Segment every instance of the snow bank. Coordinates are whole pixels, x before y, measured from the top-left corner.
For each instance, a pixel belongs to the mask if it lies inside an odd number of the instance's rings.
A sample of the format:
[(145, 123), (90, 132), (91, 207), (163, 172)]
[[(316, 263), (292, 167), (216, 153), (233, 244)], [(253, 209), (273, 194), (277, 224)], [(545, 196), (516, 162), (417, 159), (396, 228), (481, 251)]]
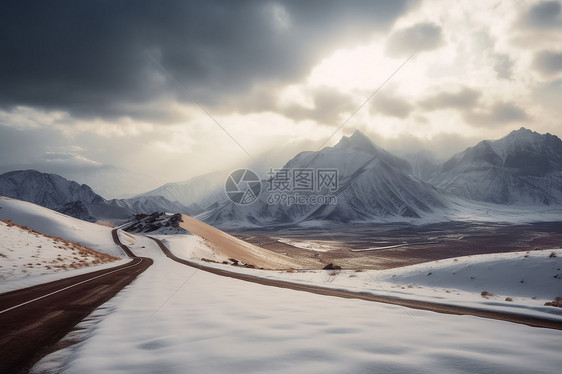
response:
[(94, 250), (114, 256), (119, 257), (126, 257), (122, 250), (113, 242), (110, 228), (84, 221), (73, 218), (40, 206), (30, 203), (0, 196), (0, 218), (10, 220), (20, 225), (26, 226), (42, 233), (79, 243)]

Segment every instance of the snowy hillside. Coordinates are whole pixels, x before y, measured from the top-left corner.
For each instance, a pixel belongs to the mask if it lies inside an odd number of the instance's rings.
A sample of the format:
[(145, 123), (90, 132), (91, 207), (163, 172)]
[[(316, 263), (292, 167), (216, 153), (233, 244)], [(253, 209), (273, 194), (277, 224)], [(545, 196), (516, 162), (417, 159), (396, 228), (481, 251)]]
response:
[(433, 184), (447, 192), (456, 196), (472, 200), (502, 204), (540, 204), (545, 205), (562, 204), (562, 140), (551, 134), (542, 135), (527, 129), (522, 128), (497, 141), (483, 141), (474, 146), (454, 156), (442, 165), (441, 172), (431, 180)]
[(0, 219), (6, 219), (45, 234), (61, 238), (69, 241), (76, 242), (100, 252), (119, 257), (127, 257), (122, 251), (112, 240), (111, 228), (73, 218), (35, 204), (0, 196)]
[(412, 174), (417, 178), (427, 182), (433, 178), (439, 171), (440, 167), (440, 164), (430, 151), (421, 151), (413, 153), (408, 153), (403, 156), (409, 162), (412, 167)]
[(553, 300), (557, 297), (562, 297), (562, 250), (558, 249), (469, 256), (420, 264), (402, 268), (383, 271), (378, 278), (382, 281), (390, 282), (401, 285), (431, 290), (435, 292), (446, 293), (447, 290), (462, 291), (479, 295), (498, 301), (507, 301), (504, 299), (525, 299), (530, 303), (533, 299), (539, 299), (543, 302)]
[(36, 276), (108, 263), (118, 260), (118, 258), (98, 252), (74, 242), (43, 234), (23, 226), (18, 225), (8, 220), (0, 220), (0, 280), (4, 282), (30, 276)]

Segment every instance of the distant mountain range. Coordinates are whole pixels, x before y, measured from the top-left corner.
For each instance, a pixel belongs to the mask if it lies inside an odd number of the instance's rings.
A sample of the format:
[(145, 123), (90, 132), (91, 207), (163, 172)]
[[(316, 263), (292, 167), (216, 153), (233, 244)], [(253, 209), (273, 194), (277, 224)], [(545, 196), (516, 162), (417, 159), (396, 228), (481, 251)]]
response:
[[(254, 226), (290, 224), (313, 220), (324, 220), (340, 222), (359, 221), (370, 221), (382, 218), (418, 218), (449, 209), (454, 199), (462, 199), (465, 205), (471, 201), (516, 206), (547, 206), (562, 205), (562, 141), (554, 135), (538, 133), (522, 128), (496, 141), (486, 140), (455, 155), (441, 165), (425, 153), (411, 157), (409, 162), (390, 153), (379, 147), (359, 131), (348, 137), (343, 137), (337, 145), (314, 152), (302, 152), (286, 163), (282, 170), (337, 170), (336, 184), (310, 190), (299, 190), (298, 195), (306, 199), (295, 204), (271, 203), (277, 191), (271, 189), (271, 184), (280, 174), (272, 174), (258, 182), (261, 193), (256, 201), (248, 205), (238, 205), (227, 198), (225, 191), (225, 173), (213, 173), (200, 176), (184, 182), (171, 183), (129, 199), (106, 200), (86, 185), (81, 185), (53, 174), (46, 174), (31, 170), (9, 172), (0, 176), (0, 195), (28, 201), (86, 220), (126, 218), (134, 214), (150, 214), (154, 212), (184, 213), (197, 216), (211, 224), (220, 225)], [(311, 202), (311, 198), (319, 195), (336, 197), (331, 201)]]
[(147, 214), (157, 211), (169, 211), (189, 214), (194, 212), (179, 204), (166, 199), (160, 196), (107, 200), (97, 194), (87, 185), (68, 180), (55, 174), (49, 174), (31, 170), (11, 171), (0, 176), (0, 195), (30, 202), (40, 205), (73, 217), (89, 221), (96, 221), (102, 219), (120, 219), (129, 217), (134, 214)]
[(471, 200), (501, 204), (539, 204), (550, 205), (562, 203), (562, 142), (560, 138), (550, 134), (542, 135), (527, 129), (522, 128), (499, 140), (493, 141), (486, 140), (479, 143), (475, 146), (455, 155), (441, 166), (440, 171), (429, 181), (439, 188), (452, 195)]
[(238, 205), (228, 200), (220, 202), (199, 217), (212, 224), (220, 225), (226, 222), (236, 223), (240, 225), (287, 224), (311, 220), (328, 220), (344, 222), (355, 220), (367, 220), (382, 216), (419, 217), (425, 212), (430, 212), (435, 208), (444, 208), (444, 202), (439, 193), (434, 187), (414, 177), (409, 163), (376, 146), (372, 141), (357, 130), (351, 137), (344, 137), (335, 147), (328, 147), (316, 152), (302, 152), (287, 163), (282, 169), (287, 170), (337, 170), (337, 182), (332, 192), (325, 188), (320, 191), (299, 191), (300, 196), (334, 195), (337, 203), (317, 204), (271, 204), (271, 199), (277, 191), (268, 191), (268, 181), (264, 180), (261, 187), (262, 193), (257, 201), (249, 205)]
[(195, 177), (183, 182), (168, 183), (158, 188), (139, 195), (135, 198), (146, 198), (156, 196), (160, 196), (172, 201), (177, 202), (195, 212), (200, 212), (217, 201), (221, 201), (227, 199), (224, 189), (224, 184), (228, 173), (224, 172), (215, 172)]

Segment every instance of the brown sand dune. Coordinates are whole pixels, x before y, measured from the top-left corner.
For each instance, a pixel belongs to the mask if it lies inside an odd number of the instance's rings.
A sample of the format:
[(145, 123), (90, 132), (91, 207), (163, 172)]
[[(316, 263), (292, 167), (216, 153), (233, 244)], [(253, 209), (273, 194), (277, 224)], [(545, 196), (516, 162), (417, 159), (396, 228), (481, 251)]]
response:
[(266, 269), (285, 269), (294, 268), (313, 267), (314, 264), (294, 259), (268, 250), (246, 242), (213, 227), (205, 223), (187, 215), (182, 215), (183, 222), (179, 222), (179, 226), (188, 231), (203, 238), (209, 242), (214, 246), (214, 250), (218, 251), (221, 255), (241, 261), (246, 264), (249, 264)]

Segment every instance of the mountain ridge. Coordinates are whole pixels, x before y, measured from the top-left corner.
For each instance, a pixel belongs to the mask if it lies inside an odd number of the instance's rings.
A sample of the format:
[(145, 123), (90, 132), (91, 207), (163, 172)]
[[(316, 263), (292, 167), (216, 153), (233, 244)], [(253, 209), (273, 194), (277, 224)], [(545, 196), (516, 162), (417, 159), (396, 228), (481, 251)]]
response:
[(551, 134), (540, 134), (523, 127), (498, 140), (485, 140), (458, 153), (442, 164), (440, 172), (430, 180), (432, 184), (450, 194), (470, 200), (503, 204), (540, 204), (549, 205), (562, 203), (562, 140)]
[[(306, 198), (315, 197), (319, 194), (325, 196), (332, 194), (336, 197), (335, 203), (305, 204), (270, 204), (269, 200), (275, 195), (275, 191), (264, 192), (251, 206), (240, 206), (232, 202), (224, 201), (198, 216), (209, 223), (219, 225), (233, 221), (255, 225), (261, 223), (267, 225), (300, 223), (309, 220), (329, 220), (343, 222), (372, 219), (379, 217), (420, 217), (437, 209), (445, 208), (446, 203), (439, 195), (435, 188), (411, 175), (411, 166), (407, 161), (395, 156), (379, 147), (363, 134), (357, 131), (352, 135), (341, 139), (339, 143), (332, 147), (327, 147), (315, 152), (301, 152), (287, 162), (282, 170), (337, 170), (337, 188), (331, 192), (326, 188), (313, 191), (299, 191), (299, 196)], [(268, 181), (262, 180), (262, 192), (267, 188)]]
[[(295, 224), (313, 220), (324, 220), (338, 222), (367, 221), (391, 218), (401, 219), (420, 218), (449, 208), (453, 199), (461, 198), (468, 206), (472, 202), (527, 206), (531, 205), (548, 206), (562, 204), (562, 140), (555, 135), (538, 133), (522, 127), (497, 140), (484, 140), (456, 154), (440, 165), (421, 156), (412, 158), (420, 162), (413, 167), (412, 163), (381, 148), (359, 130), (348, 136), (343, 136), (337, 144), (317, 151), (304, 151), (287, 161), (281, 170), (336, 170), (337, 186), (324, 186), (308, 191), (288, 191), (306, 199), (301, 203), (271, 203), (270, 198), (281, 191), (269, 190), (271, 181), (277, 174), (260, 180), (262, 195), (250, 206), (237, 205), (228, 199), (224, 189), (226, 176), (223, 172), (208, 173), (183, 182), (168, 183), (158, 188), (128, 199), (105, 199), (86, 184), (80, 184), (56, 175), (30, 170), (13, 171), (0, 175), (0, 195), (32, 202), (78, 218), (93, 221), (101, 218), (122, 219), (137, 214), (150, 214), (155, 212), (183, 213), (197, 216), (209, 223), (219, 225), (235, 223), (253, 226)], [(317, 196), (337, 198), (331, 202), (309, 202)]]
[(134, 214), (147, 213), (172, 209), (181, 213), (194, 213), (188, 209), (177, 203), (173, 203), (162, 197), (152, 197), (108, 200), (97, 194), (87, 185), (68, 180), (56, 174), (44, 173), (29, 169), (12, 171), (0, 175), (0, 195), (33, 203), (73, 217), (92, 222), (102, 219), (124, 219)]

